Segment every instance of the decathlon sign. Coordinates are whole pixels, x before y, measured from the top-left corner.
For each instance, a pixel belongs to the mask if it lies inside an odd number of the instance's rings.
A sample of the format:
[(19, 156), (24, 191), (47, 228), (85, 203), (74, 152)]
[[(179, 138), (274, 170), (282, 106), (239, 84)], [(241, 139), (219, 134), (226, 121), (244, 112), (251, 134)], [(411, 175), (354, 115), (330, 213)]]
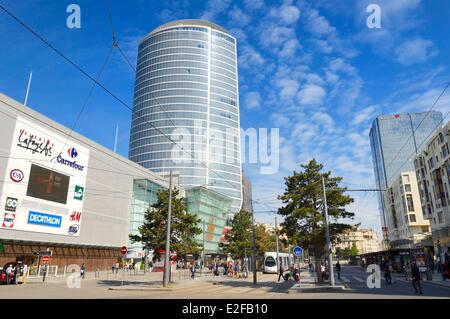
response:
[(61, 226), (62, 221), (62, 217), (60, 216), (48, 214), (32, 211), (30, 211), (28, 217), (28, 224), (32, 224), (36, 225), (52, 227), (60, 228)]

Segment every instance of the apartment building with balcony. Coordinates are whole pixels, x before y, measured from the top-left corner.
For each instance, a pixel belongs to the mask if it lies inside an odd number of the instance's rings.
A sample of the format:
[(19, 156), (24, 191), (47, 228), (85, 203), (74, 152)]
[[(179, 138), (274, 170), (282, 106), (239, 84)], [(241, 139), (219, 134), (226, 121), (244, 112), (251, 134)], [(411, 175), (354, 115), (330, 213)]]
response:
[(432, 245), (429, 239), (431, 235), (430, 230), (430, 221), (424, 218), (415, 171), (404, 171), (398, 176), (384, 194), (384, 205), (386, 209), (386, 219), (388, 226), (388, 235), (390, 239), (390, 244), (391, 248), (412, 248), (428, 246)]
[(414, 164), (417, 177), (422, 209), (424, 213), (424, 217), (430, 222), (435, 254), (443, 260), (445, 253), (450, 254), (450, 199), (449, 195), (450, 179), (450, 122), (435, 131), (427, 142), (424, 149), (414, 160)]

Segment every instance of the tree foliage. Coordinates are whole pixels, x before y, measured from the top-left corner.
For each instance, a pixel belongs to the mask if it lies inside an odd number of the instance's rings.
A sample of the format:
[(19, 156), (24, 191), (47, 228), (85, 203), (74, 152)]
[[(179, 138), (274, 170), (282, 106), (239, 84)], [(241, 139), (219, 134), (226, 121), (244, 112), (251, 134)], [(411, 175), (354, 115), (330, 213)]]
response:
[(247, 255), (251, 253), (252, 243), (252, 216), (250, 212), (243, 210), (241, 210), (233, 216), (229, 233), (227, 234), (227, 238), (229, 243), (227, 247), (227, 252), (231, 253), (233, 258), (243, 258), (245, 254), (245, 250), (247, 251)]
[(357, 247), (356, 242), (353, 242), (350, 251), (351, 256), (355, 256), (359, 255), (359, 251)]
[(346, 206), (354, 201), (350, 196), (344, 194), (345, 188), (340, 188), (338, 184), (342, 181), (342, 177), (333, 177), (330, 172), (321, 172), (324, 166), (318, 163), (314, 159), (305, 165), (301, 165), (302, 170), (299, 172), (294, 171), (292, 176), (285, 177), (285, 191), (282, 195), (278, 197), (284, 205), (277, 212), (284, 217), (283, 228), (288, 237), (290, 242), (295, 242), (305, 248), (316, 256), (316, 260), (320, 259), (326, 252), (326, 232), (323, 200), (322, 179), (322, 175), (324, 177), (327, 197), (330, 236), (333, 243), (343, 231), (351, 228), (351, 225), (339, 222), (339, 219), (349, 218), (353, 218), (354, 214), (346, 210)]
[[(170, 250), (177, 252), (177, 259), (182, 259), (188, 254), (198, 254), (200, 250), (200, 244), (196, 241), (195, 236), (201, 234), (202, 230), (197, 226), (200, 221), (195, 215), (189, 214), (186, 210), (185, 198), (179, 198), (179, 192), (176, 188), (172, 193), (171, 230)], [(157, 193), (157, 202), (152, 205), (145, 213), (145, 220), (142, 226), (139, 226), (139, 235), (130, 235), (130, 240), (134, 243), (139, 242), (150, 249), (154, 249), (153, 260), (161, 258), (161, 250), (165, 251), (169, 195), (169, 190), (165, 190)]]

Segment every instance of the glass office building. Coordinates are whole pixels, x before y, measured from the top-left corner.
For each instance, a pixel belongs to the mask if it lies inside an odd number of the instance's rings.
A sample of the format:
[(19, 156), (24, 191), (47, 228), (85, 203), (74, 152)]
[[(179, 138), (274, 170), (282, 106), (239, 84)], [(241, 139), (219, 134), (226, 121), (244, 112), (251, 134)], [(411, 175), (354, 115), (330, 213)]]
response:
[[(414, 171), (414, 165), (411, 157), (420, 152), (425, 147), (427, 138), (442, 124), (443, 117), (441, 112), (433, 111), (428, 112), (401, 114), (379, 116), (374, 120), (369, 134), (374, 170), (376, 186), (379, 189), (387, 189), (395, 179), (399, 177), (402, 171)], [(387, 226), (384, 205), (381, 195), (379, 192), (379, 203), (381, 214), (383, 232), (383, 236), (386, 237), (387, 231)]]
[(233, 201), (231, 211), (236, 212), (241, 208), (242, 196), (239, 111), (236, 39), (221, 27), (206, 21), (198, 20), (181, 20), (165, 24), (153, 31), (142, 40), (139, 46), (129, 153), (129, 159), (155, 172), (166, 173), (171, 170), (179, 172), (179, 184), (185, 188), (203, 186), (230, 197)]

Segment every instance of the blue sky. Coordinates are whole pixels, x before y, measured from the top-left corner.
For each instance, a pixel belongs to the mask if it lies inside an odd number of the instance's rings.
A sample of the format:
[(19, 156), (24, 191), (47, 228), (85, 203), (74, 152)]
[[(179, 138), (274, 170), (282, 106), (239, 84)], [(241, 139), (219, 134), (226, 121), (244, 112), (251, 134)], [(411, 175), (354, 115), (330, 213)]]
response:
[[(313, 157), (325, 164), (325, 168), (344, 178), (344, 185), (350, 188), (375, 187), (368, 135), (370, 123), (376, 115), (428, 110), (449, 80), (450, 44), (448, 40), (450, 2), (443, 0), (363, 0), (269, 1), (257, 0), (231, 1), (227, 0), (193, 1), (127, 1), (109, 0), (114, 28), (120, 45), (131, 62), (135, 64), (138, 40), (159, 25), (175, 19), (198, 18), (207, 19), (227, 28), (238, 40), (241, 128), (280, 127), (280, 170), (274, 175), (261, 175), (256, 164), (243, 166), (253, 184), (253, 198), (274, 207), (279, 207), (276, 198), (284, 189), (283, 178)], [(33, 80), (28, 106), (71, 128), (91, 86), (89, 81), (0, 10), (0, 36), (2, 47), (0, 54), (0, 91), (23, 102), (29, 71), (33, 70)], [(111, 46), (111, 35), (102, 0), (41, 1), (3, 0), (0, 2), (92, 75), (97, 74)], [(94, 92), (75, 130), (109, 148), (113, 148), (115, 127), (119, 124), (119, 139), (118, 152), (127, 157), (131, 113), (98, 87)], [(133, 96), (134, 74), (116, 49), (100, 81), (131, 106)], [(380, 231), (379, 215), (375, 193), (354, 194), (356, 202), (349, 208), (356, 213), (355, 221)], [(366, 7), (373, 2), (381, 7), (381, 29), (368, 29), (366, 25)], [(69, 29), (66, 25), (66, 7), (73, 2), (81, 7), (81, 29)], [(450, 96), (448, 91), (434, 108), (446, 112), (450, 109)], [(257, 214), (258, 221), (271, 222), (274, 215)], [(255, 205), (256, 211), (268, 211), (267, 206)]]

